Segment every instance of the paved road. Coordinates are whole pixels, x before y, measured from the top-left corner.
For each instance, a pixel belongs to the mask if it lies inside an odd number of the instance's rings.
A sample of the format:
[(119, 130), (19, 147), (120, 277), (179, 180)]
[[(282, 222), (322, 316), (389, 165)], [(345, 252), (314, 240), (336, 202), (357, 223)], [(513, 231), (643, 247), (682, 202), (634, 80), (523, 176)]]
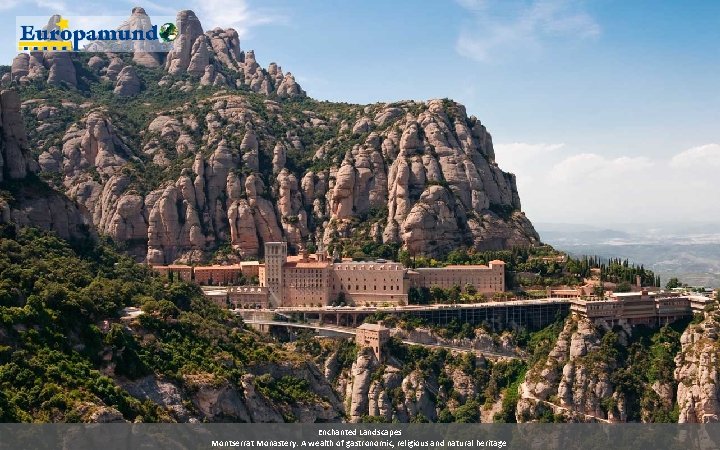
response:
[(472, 352), (477, 354), (477, 355), (494, 358), (519, 359), (524, 359), (526, 358), (517, 355), (513, 355), (471, 348), (454, 346), (440, 344), (436, 344), (420, 343), (413, 341), (403, 340), (402, 342), (409, 345), (418, 345), (430, 348), (445, 349), (452, 351), (459, 352)]
[[(247, 324), (252, 324), (278, 326), (285, 326), (297, 328), (320, 330), (352, 335), (356, 334), (356, 328), (334, 326), (330, 325), (316, 325), (304, 323), (289, 322), (262, 320), (243, 320)], [(472, 352), (478, 355), (494, 358), (524, 359), (517, 355), (513, 355), (470, 348), (439, 344), (430, 344), (407, 340), (403, 340), (402, 342), (409, 345), (417, 345), (429, 348), (444, 349), (457, 352)]]
[(301, 328), (336, 332), (351, 335), (356, 335), (356, 330), (355, 328), (326, 325), (316, 325), (304, 323), (291, 322), (275, 321), (263, 320), (243, 319), (244, 323), (249, 324), (266, 325), (287, 326), (295, 328)]

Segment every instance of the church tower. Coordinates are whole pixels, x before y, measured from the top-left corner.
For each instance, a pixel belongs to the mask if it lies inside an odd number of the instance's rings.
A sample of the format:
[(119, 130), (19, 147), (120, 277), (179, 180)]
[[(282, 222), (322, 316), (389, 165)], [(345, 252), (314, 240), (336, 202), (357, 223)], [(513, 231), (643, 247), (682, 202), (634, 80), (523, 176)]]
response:
[(326, 261), (326, 252), (324, 244), (321, 239), (317, 246), (316, 253), (316, 257), (317, 261), (322, 262)]
[(283, 294), (283, 266), (287, 259), (287, 242), (265, 242), (265, 281), (264, 285), (268, 288), (270, 305), (275, 307), (282, 306)]

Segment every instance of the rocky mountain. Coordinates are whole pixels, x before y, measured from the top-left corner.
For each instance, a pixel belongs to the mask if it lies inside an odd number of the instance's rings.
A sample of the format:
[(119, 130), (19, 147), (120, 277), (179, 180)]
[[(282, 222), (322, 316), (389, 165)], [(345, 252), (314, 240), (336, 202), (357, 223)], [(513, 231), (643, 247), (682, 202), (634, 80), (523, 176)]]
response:
[(485, 422), (502, 421), (503, 409), (509, 407), (503, 403), (507, 387), (523, 369), (524, 365), (520, 360), (491, 360), (471, 354), (454, 354), (441, 350), (428, 350), (416, 346), (408, 347), (398, 343), (391, 344), (381, 362), (369, 348), (353, 348), (343, 344), (334, 347), (315, 361), (323, 368), (325, 379), (330, 382), (344, 405), (346, 421), (355, 423), (362, 422)]
[[(119, 385), (133, 397), (158, 405), (168, 412), (171, 420), (184, 423), (213, 422), (275, 423), (290, 422), (312, 423), (327, 422), (340, 422), (344, 415), (343, 406), (332, 388), (313, 363), (294, 364), (263, 364), (253, 368), (253, 373), (243, 374), (238, 383), (220, 379), (210, 374), (187, 375), (181, 383), (151, 375), (132, 380), (124, 380)], [(267, 385), (290, 379), (305, 388), (308, 400), (282, 401), (276, 391), (268, 390)]]
[[(49, 84), (76, 87), (82, 82), (82, 72), (87, 69), (100, 73), (108, 80), (120, 85), (118, 74), (125, 68), (134, 65), (149, 68), (162, 67), (167, 76), (160, 82), (169, 88), (184, 91), (195, 89), (197, 84), (219, 86), (234, 89), (244, 89), (268, 95), (272, 94), (280, 98), (304, 97), (305, 93), (297, 83), (291, 73), (284, 73), (277, 64), (271, 63), (265, 70), (259, 66), (252, 50), (246, 52), (240, 49), (239, 37), (234, 29), (215, 29), (205, 32), (194, 12), (185, 10), (178, 13), (176, 21), (179, 33), (169, 52), (161, 52), (160, 44), (134, 40), (129, 53), (115, 53), (106, 51), (120, 41), (89, 43), (87, 49), (102, 56), (93, 57), (81, 67), (77, 67), (77, 55), (67, 52), (35, 52), (19, 54), (13, 61), (10, 72), (3, 75), (3, 82), (26, 84), (36, 81), (45, 81)], [(149, 30), (152, 26), (151, 19), (142, 7), (134, 7), (128, 20), (118, 26), (117, 30)], [(54, 14), (43, 28), (47, 30), (57, 29), (56, 23), (61, 17)], [(172, 75), (187, 75), (191, 77), (179, 83)], [(139, 88), (119, 95), (133, 95), (139, 92)], [(127, 63), (122, 60), (123, 55), (130, 57)]]
[[(522, 211), (514, 175), (502, 171), (496, 163), (491, 136), (477, 118), (467, 115), (464, 106), (448, 100), (362, 105), (321, 102), (309, 99), (292, 76), (273, 63), (263, 70), (252, 50), (242, 51), (236, 30), (216, 28), (205, 32), (193, 11), (181, 11), (177, 17), (179, 34), (169, 53), (19, 54), (2, 82), (19, 92), (31, 147), (36, 150), (41, 176), (74, 200), (97, 231), (125, 244), (133, 254), (152, 263), (202, 260), (219, 248), (233, 248), (239, 257), (257, 257), (265, 241), (284, 239), (294, 248), (309, 241), (341, 246), (346, 254), (367, 244), (384, 245), (393, 253), (401, 247), (413, 254), (439, 255), (459, 246), (492, 249), (539, 244), (539, 237)], [(151, 21), (142, 8), (135, 8), (121, 29), (145, 29)]]
[(713, 423), (718, 421), (720, 407), (718, 403), (718, 312), (714, 310), (705, 313), (704, 318), (696, 317), (693, 323), (677, 322), (670, 327), (656, 329), (630, 328), (609, 330), (599, 328), (584, 320), (568, 319), (549, 353), (530, 367), (519, 389), (516, 417), (519, 422), (536, 421), (614, 422), (647, 422)]
[[(571, 319), (566, 322), (551, 351), (544, 360), (539, 362), (529, 370), (519, 390), (520, 398), (517, 408), (517, 417), (523, 421), (538, 417), (549, 411), (551, 415), (559, 414), (580, 421), (617, 421), (625, 421), (623, 414), (626, 407), (622, 398), (611, 381), (611, 373), (618, 370), (619, 360), (601, 357), (601, 332), (587, 321)], [(608, 408), (608, 403), (615, 403), (612, 408)]]
[(28, 140), (20, 111), (20, 99), (14, 90), (2, 90), (0, 94), (0, 184), (4, 189), (0, 189), (0, 223), (14, 223), (19, 226), (33, 226), (53, 231), (65, 239), (86, 237), (92, 234), (85, 219), (74, 203), (61, 194), (51, 189), (36, 177), (38, 166), (30, 153)]
[(679, 423), (717, 423), (720, 419), (720, 379), (718, 374), (720, 351), (718, 340), (720, 325), (718, 314), (706, 314), (705, 320), (697, 324), (691, 325), (683, 334), (681, 339), (682, 351), (675, 357), (675, 378), (678, 382), (677, 401), (679, 408)]

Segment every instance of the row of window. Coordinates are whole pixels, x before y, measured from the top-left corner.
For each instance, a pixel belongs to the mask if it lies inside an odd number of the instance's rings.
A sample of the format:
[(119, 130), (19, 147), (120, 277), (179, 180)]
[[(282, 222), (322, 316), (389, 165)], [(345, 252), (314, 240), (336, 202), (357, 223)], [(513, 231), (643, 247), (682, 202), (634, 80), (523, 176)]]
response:
[(288, 287), (296, 287), (315, 288), (324, 288), (327, 286), (323, 283), (297, 282), (290, 282), (285, 284)]
[[(364, 281), (362, 277), (358, 278), (358, 277), (351, 278), (353, 277), (342, 278), (344, 277), (339, 277), (339, 281), (342, 282), (344, 281), (349, 282), (355, 281), (356, 282), (360, 281)], [(402, 278), (396, 278), (388, 280), (389, 279), (383, 278), (382, 281), (383, 283), (392, 282), (401, 282)], [(380, 282), (379, 278), (378, 280), (372, 280), (375, 281)]]
[[(348, 285), (340, 284), (340, 290), (351, 290), (353, 285)], [(390, 285), (389, 288), (390, 291), (401, 291), (401, 286)], [(377, 292), (379, 291), (377, 286), (373, 286), (372, 292)], [(388, 286), (383, 284), (382, 289), (384, 291), (388, 291)], [(360, 291), (360, 285), (355, 285), (355, 291)], [(363, 291), (368, 291), (367, 285), (363, 285), (362, 288)], [(337, 286), (333, 284), (333, 290), (337, 290)]]
[(442, 283), (467, 284), (476, 284), (492, 282), (498, 283), (502, 280), (500, 278), (496, 278), (466, 279), (446, 278), (433, 277), (423, 279), (422, 282), (427, 283)]

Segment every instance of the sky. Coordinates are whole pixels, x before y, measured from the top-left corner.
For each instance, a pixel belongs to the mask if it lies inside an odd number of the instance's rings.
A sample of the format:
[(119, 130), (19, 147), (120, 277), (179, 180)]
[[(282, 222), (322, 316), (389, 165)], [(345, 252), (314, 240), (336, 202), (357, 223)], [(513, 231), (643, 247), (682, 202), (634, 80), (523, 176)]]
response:
[(601, 226), (616, 223), (676, 222), (720, 222), (720, 4), (718, 0), (460, 0), (433, 1), (395, 0), (331, 1), (226, 0), (115, 2), (108, 4), (81, 0), (6, 0), (0, 6), (0, 63), (9, 64), (14, 54), (15, 16), (50, 14), (128, 16), (133, 6), (143, 6), (151, 17), (172, 15), (179, 9), (194, 9), (205, 28), (234, 27), (240, 33), (242, 49), (254, 49), (261, 66), (276, 61), (286, 71), (291, 71), (310, 96), (323, 100), (368, 103), (413, 99), (451, 98), (465, 105), (469, 114), (477, 116), (492, 133), (499, 167), (516, 174), (524, 211), (533, 222), (578, 223)]

